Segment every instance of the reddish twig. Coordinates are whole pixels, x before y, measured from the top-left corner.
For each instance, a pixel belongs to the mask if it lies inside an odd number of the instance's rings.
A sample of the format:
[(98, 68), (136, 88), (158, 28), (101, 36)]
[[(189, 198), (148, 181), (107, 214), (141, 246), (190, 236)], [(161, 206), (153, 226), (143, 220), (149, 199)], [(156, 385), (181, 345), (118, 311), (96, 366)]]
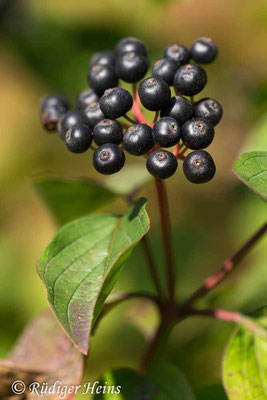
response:
[(132, 119), (127, 115), (122, 116), (128, 121), (133, 124), (137, 123), (136, 122), (136, 121)]
[(136, 84), (133, 84), (133, 99), (134, 97), (132, 111), (138, 123), (148, 124), (147, 123), (147, 122), (143, 115), (143, 114), (140, 108), (140, 100), (139, 98)]

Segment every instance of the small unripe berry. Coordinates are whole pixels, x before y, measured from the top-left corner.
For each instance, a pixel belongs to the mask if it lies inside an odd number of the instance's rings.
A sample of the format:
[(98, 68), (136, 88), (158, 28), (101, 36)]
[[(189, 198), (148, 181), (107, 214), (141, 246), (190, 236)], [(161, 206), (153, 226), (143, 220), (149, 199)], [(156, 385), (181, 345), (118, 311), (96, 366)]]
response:
[(223, 110), (222, 107), (219, 102), (216, 101), (210, 98), (200, 99), (195, 105), (194, 108), (194, 112), (195, 116), (199, 118), (203, 118), (209, 121), (215, 126), (219, 123), (221, 119), (223, 114)]
[(107, 88), (108, 89), (117, 86), (118, 82), (118, 77), (117, 75), (114, 67), (110, 65), (94, 65), (89, 71), (88, 78), (88, 82), (90, 87), (94, 90), (97, 95), (101, 96)]
[(178, 166), (176, 157), (170, 152), (165, 150), (159, 149), (160, 150), (155, 150), (149, 154), (146, 165), (149, 172), (155, 177), (161, 179), (166, 179), (170, 177), (176, 172), (177, 166)]
[(173, 60), (169, 58), (162, 58), (155, 63), (152, 70), (152, 76), (160, 78), (164, 80), (169, 86), (173, 85), (174, 76), (178, 68), (178, 67), (177, 63)]
[(89, 104), (93, 102), (97, 102), (99, 99), (99, 97), (91, 88), (83, 90), (77, 97), (76, 100), (76, 105), (77, 109), (82, 110), (84, 110)]
[(160, 78), (151, 77), (142, 81), (139, 86), (138, 91), (140, 100), (144, 107), (151, 111), (157, 111), (162, 109), (168, 106), (170, 100), (171, 94), (169, 86)]
[(193, 109), (192, 105), (189, 100), (181, 96), (171, 97), (169, 106), (161, 111), (161, 117), (171, 117), (175, 119), (181, 127), (186, 121), (187, 121), (193, 118), (194, 112), (193, 114)]
[(145, 124), (140, 124), (138, 123), (128, 128), (123, 137), (123, 145), (126, 151), (131, 154), (137, 156), (142, 155), (148, 152), (153, 147), (154, 143), (152, 137), (152, 128)]
[(125, 89), (120, 87), (117, 87), (106, 90), (100, 100), (100, 107), (106, 118), (115, 119), (120, 117), (124, 115), (131, 109), (133, 104), (133, 100), (132, 95)]
[(107, 143), (120, 144), (122, 140), (123, 136), (123, 130), (119, 122), (115, 120), (108, 119), (104, 119), (97, 123), (98, 124), (94, 127), (93, 134), (94, 142), (98, 145), (106, 144)]
[(178, 63), (178, 66), (183, 64), (187, 64), (190, 60), (190, 51), (184, 46), (176, 43), (169, 46), (165, 49), (164, 56), (173, 60), (177, 63)]
[(186, 177), (190, 182), (199, 184), (200, 183), (205, 183), (211, 180), (215, 176), (216, 168), (214, 162), (210, 154), (203, 150), (198, 150), (192, 152), (188, 154), (183, 162), (183, 170)]
[(115, 48), (116, 56), (120, 56), (125, 53), (133, 52), (139, 54), (140, 54), (146, 57), (147, 55), (147, 49), (143, 41), (134, 37), (127, 37), (129, 38), (124, 38), (120, 40), (117, 44)]
[(92, 141), (92, 134), (91, 130), (88, 126), (81, 124), (77, 124), (71, 128), (66, 132), (65, 139), (65, 143), (67, 147), (71, 152), (78, 153), (82, 153), (89, 149), (91, 145)]
[(212, 62), (216, 58), (218, 51), (217, 45), (215, 43), (211, 38), (207, 37), (204, 37), (197, 39), (193, 44), (191, 48), (191, 53), (193, 60), (199, 63), (203, 64), (207, 64)]
[(207, 82), (207, 76), (205, 70), (201, 66), (193, 64), (187, 64), (179, 68), (176, 73), (174, 79), (174, 86), (177, 92), (183, 95), (192, 96), (198, 94), (205, 86)]
[(123, 168), (125, 161), (125, 157), (124, 153), (117, 145), (113, 144), (104, 144), (95, 151), (93, 155), (93, 164), (96, 170), (100, 173), (105, 175), (109, 175), (117, 172)]
[(171, 147), (177, 144), (180, 139), (181, 135), (180, 129), (176, 120), (170, 117), (164, 117), (160, 119), (155, 123), (155, 124), (152, 131), (152, 136), (155, 144), (156, 144), (162, 147)]

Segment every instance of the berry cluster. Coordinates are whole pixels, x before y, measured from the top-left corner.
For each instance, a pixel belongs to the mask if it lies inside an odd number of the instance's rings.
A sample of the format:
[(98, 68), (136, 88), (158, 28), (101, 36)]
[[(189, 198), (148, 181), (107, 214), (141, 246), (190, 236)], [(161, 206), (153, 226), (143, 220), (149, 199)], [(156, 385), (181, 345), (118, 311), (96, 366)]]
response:
[[(220, 103), (210, 98), (203, 98), (195, 102), (193, 97), (201, 92), (207, 82), (207, 73), (201, 65), (211, 63), (217, 56), (217, 46), (211, 38), (203, 37), (194, 42), (190, 50), (179, 44), (174, 44), (167, 47), (162, 58), (153, 65), (151, 75), (145, 79), (149, 66), (147, 48), (141, 40), (134, 38), (125, 38), (118, 43), (113, 51), (103, 51), (95, 54), (91, 59), (87, 78), (90, 88), (83, 91), (77, 96), (75, 109), (70, 109), (70, 104), (64, 96), (56, 94), (46, 97), (41, 105), (41, 121), (44, 127), (51, 132), (57, 130), (70, 152), (83, 153), (91, 147), (94, 149), (93, 164), (96, 170), (103, 174), (112, 174), (119, 171), (124, 166), (125, 160), (124, 151), (136, 156), (144, 155), (147, 159), (147, 169), (155, 178), (164, 179), (171, 177), (176, 171), (179, 160), (183, 161), (184, 174), (189, 181), (195, 183), (206, 183), (214, 176), (216, 168), (211, 155), (203, 150), (210, 145), (214, 137), (214, 127), (220, 121), (223, 112)], [(148, 124), (140, 108), (140, 103), (145, 109), (156, 113), (153, 122)], [(133, 86), (133, 94), (119, 85), (121, 80)], [(173, 152), (164, 149), (174, 147)], [(133, 117), (127, 115), (131, 110)], [(187, 150), (193, 151), (186, 155)]]

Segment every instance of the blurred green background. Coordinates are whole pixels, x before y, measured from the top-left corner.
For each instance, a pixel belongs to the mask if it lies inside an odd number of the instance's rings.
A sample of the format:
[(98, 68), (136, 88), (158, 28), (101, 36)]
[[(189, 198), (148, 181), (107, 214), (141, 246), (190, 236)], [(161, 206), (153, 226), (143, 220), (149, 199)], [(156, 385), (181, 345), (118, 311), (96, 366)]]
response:
[[(244, 150), (263, 150), (267, 148), (267, 79), (266, 75), (267, 55), (267, 25), (266, 4), (264, 0), (168, 0), (75, 0), (0, 0), (1, 49), (0, 56), (0, 122), (1, 126), (0, 167), (0, 260), (0, 356), (5, 357), (25, 324), (41, 310), (47, 307), (45, 290), (35, 271), (37, 257), (57, 228), (51, 215), (33, 187), (32, 182), (36, 177), (54, 176), (70, 178), (87, 177), (102, 180), (94, 173), (91, 163), (91, 154), (76, 155), (69, 153), (58, 138), (43, 131), (38, 118), (40, 99), (50, 92), (63, 92), (73, 100), (80, 90), (86, 88), (86, 75), (89, 58), (95, 51), (112, 48), (121, 37), (132, 35), (144, 39), (149, 47), (152, 60), (159, 59), (168, 43), (179, 42), (188, 46), (199, 36), (210, 36), (219, 44), (220, 52), (218, 60), (207, 68), (209, 82), (203, 94), (219, 100), (224, 109), (224, 118), (216, 130), (216, 138), (210, 149), (218, 167), (215, 179), (207, 185), (195, 186), (185, 180), (181, 165), (175, 176), (168, 181), (178, 277), (178, 293), (181, 299), (192, 290), (247, 238), (266, 218), (266, 207), (263, 201), (241, 184), (232, 173), (233, 162)], [(120, 307), (104, 320), (92, 342), (89, 371), (92, 378), (112, 366), (136, 366), (146, 343), (145, 338), (154, 326), (156, 318), (148, 303), (132, 302)], [(166, 356), (183, 371), (195, 389), (219, 382), (223, 350), (233, 327), (222, 323), (194, 318), (179, 325), (172, 334)], [(203, 302), (206, 306), (241, 310), (247, 312), (266, 304), (266, 255), (267, 243), (265, 238), (244, 262), (236, 274)], [(139, 246), (127, 265), (116, 288), (118, 290), (151, 288), (142, 250)], [(151, 183), (141, 194), (149, 199), (148, 210), (152, 221), (151, 242), (157, 256), (158, 266), (162, 270), (157, 205), (153, 186)], [(127, 206), (119, 199), (107, 210), (121, 213)], [(133, 166), (144, 162), (133, 157), (126, 161)]]

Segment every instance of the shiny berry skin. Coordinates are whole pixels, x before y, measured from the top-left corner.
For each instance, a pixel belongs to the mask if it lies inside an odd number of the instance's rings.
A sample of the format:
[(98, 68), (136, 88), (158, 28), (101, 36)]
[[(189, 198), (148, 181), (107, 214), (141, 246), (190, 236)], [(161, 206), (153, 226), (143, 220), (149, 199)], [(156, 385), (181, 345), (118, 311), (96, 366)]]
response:
[(139, 156), (144, 154), (148, 152), (154, 145), (152, 137), (152, 128), (145, 124), (138, 124), (140, 123), (134, 125), (127, 129), (127, 130), (124, 134), (122, 144), (123, 142), (123, 146), (127, 152), (133, 155)]
[(147, 58), (140, 54), (132, 52), (127, 53), (123, 54), (118, 58), (116, 65), (116, 70), (119, 78), (126, 82), (130, 83), (134, 83), (138, 82), (143, 79), (147, 72), (149, 65)]
[(96, 53), (91, 57), (90, 64), (91, 67), (95, 65), (108, 65), (115, 66), (116, 61), (116, 57), (113, 51), (101, 51)]
[(201, 66), (193, 64), (187, 64), (179, 68), (176, 73), (174, 79), (174, 86), (177, 92), (183, 95), (192, 96), (198, 94), (205, 86), (207, 82), (207, 76), (205, 70)]
[(170, 103), (168, 107), (162, 110), (160, 116), (163, 117), (171, 117), (175, 119), (181, 127), (186, 121), (192, 119), (194, 114), (192, 105), (189, 100), (181, 96), (175, 96), (170, 99)]
[(194, 108), (194, 113), (197, 118), (203, 118), (209, 121), (215, 126), (218, 124), (221, 119), (223, 114), (223, 110), (222, 107), (219, 102), (216, 101), (210, 98), (200, 99), (195, 105)]
[(170, 177), (176, 172), (177, 166), (178, 166), (176, 157), (171, 152), (164, 150), (158, 149), (160, 150), (155, 150), (149, 154), (147, 161), (146, 166), (150, 174), (157, 178), (162, 179), (166, 179)]
[(91, 145), (92, 141), (92, 133), (91, 129), (87, 126), (82, 124), (77, 124), (71, 128), (66, 132), (65, 139), (65, 143), (67, 147), (71, 152), (78, 153), (82, 153), (89, 149)]
[(216, 171), (216, 167), (212, 157), (209, 153), (203, 150), (194, 151), (187, 155), (183, 162), (183, 170), (186, 177), (190, 182), (199, 184), (200, 183), (205, 183), (211, 180), (214, 176)]
[(83, 124), (88, 125), (85, 117), (80, 111), (76, 110), (69, 110), (60, 121), (58, 125), (59, 136), (64, 140), (65, 140), (65, 135), (68, 130), (74, 126), (78, 124)]
[(155, 62), (152, 71), (152, 76), (160, 78), (164, 80), (169, 86), (173, 85), (173, 82), (174, 76), (178, 68), (178, 67), (177, 63), (173, 60), (169, 58), (163, 58)]
[(107, 143), (120, 144), (122, 140), (123, 136), (123, 130), (119, 122), (115, 120), (108, 119), (104, 119), (97, 123), (95, 127), (94, 126), (93, 134), (94, 142), (98, 145), (100, 146)]
[(133, 104), (133, 100), (132, 96), (126, 89), (119, 87), (114, 87), (116, 88), (107, 89), (104, 93), (100, 100), (100, 107), (106, 118), (115, 119), (120, 117), (124, 115), (131, 109)]
[(108, 143), (101, 146), (94, 152), (93, 157), (93, 164), (96, 170), (100, 173), (105, 175), (109, 175), (117, 172), (123, 168), (125, 161), (125, 157), (124, 153), (118, 146), (114, 144)]
[(185, 46), (178, 44), (172, 44), (165, 49), (164, 56), (165, 57), (169, 58), (175, 61), (178, 65), (179, 66), (183, 64), (187, 64), (190, 60), (191, 57), (190, 52)]
[(86, 119), (88, 125), (93, 129), (96, 124), (100, 121), (106, 118), (101, 109), (99, 102), (92, 102), (94, 103), (90, 103), (84, 110), (83, 113)]
[(44, 98), (41, 105), (40, 116), (41, 122), (44, 127), (49, 131), (54, 131), (57, 129), (57, 125), (59, 121), (69, 109), (69, 101), (63, 95), (59, 94), (53, 94)]
[(181, 131), (183, 144), (190, 149), (195, 150), (202, 149), (208, 147), (212, 143), (214, 136), (214, 127), (209, 121), (202, 119), (197, 118), (197, 119), (187, 121), (182, 127)]
[(122, 54), (132, 52), (143, 55), (145, 58), (147, 55), (147, 49), (143, 41), (140, 40), (134, 37), (127, 37), (129, 38), (124, 38), (120, 40), (117, 44), (115, 48), (115, 52), (117, 56), (121, 56)]
[(216, 44), (211, 38), (207, 37), (203, 37), (198, 39), (192, 44), (191, 51), (192, 59), (197, 62), (202, 64), (206, 64), (210, 63), (215, 60), (216, 57), (218, 53), (218, 49)]
[(171, 147), (177, 144), (181, 137), (181, 134), (179, 126), (177, 122), (174, 118), (168, 117), (163, 117), (156, 122), (152, 130), (152, 135), (154, 143), (162, 147)]
[(117, 75), (114, 67), (109, 65), (95, 65), (89, 70), (88, 77), (88, 82), (90, 87), (94, 90), (97, 95), (101, 96), (107, 88), (108, 89), (117, 86), (118, 82), (118, 77)]
[(162, 79), (153, 77), (149, 77), (141, 82), (138, 89), (140, 100), (143, 106), (147, 109), (151, 111), (157, 111), (167, 107), (169, 103), (171, 95), (170, 89), (168, 85)]
[(87, 107), (90, 103), (99, 101), (99, 97), (91, 88), (83, 90), (77, 97), (76, 100), (76, 105), (77, 109), (82, 110)]

